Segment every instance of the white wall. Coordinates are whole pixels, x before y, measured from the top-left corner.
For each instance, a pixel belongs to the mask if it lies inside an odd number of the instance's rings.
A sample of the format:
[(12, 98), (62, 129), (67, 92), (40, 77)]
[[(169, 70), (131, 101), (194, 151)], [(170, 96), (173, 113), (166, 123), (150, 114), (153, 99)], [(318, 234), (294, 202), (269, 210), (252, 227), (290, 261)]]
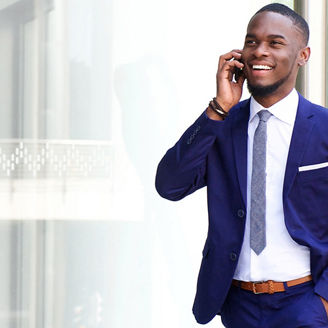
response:
[[(149, 306), (137, 320), (135, 315), (126, 315), (126, 309), (123, 305), (116, 313), (118, 316), (117, 325), (164, 328), (165, 327), (197, 327), (191, 312), (202, 249), (207, 230), (206, 189), (202, 190), (177, 203), (173, 203), (158, 197), (153, 188), (156, 165), (167, 149), (173, 145), (187, 127), (199, 116), (216, 92), (215, 77), (219, 56), (235, 48), (242, 48), (246, 27), (252, 14), (270, 1), (238, 1), (232, 4), (224, 1), (173, 1), (153, 1), (149, 0), (131, 1), (116, 0), (113, 6), (113, 54), (114, 90), (113, 109), (115, 121), (121, 123), (116, 125), (113, 137), (116, 143), (121, 143), (141, 179), (144, 189), (145, 210), (144, 221), (139, 223), (148, 232), (143, 236), (147, 239), (148, 258), (141, 254), (140, 262), (149, 261), (149, 277), (142, 284), (147, 293), (132, 297), (128, 312), (145, 304)], [(220, 318), (215, 318), (207, 327), (220, 327)], [(120, 261), (130, 262), (128, 256)], [(122, 248), (129, 248), (129, 244), (122, 244)], [(123, 272), (123, 279), (128, 277)]]
[(311, 55), (307, 68), (306, 95), (308, 99), (315, 103), (325, 106), (326, 96), (327, 93), (326, 88), (326, 70), (327, 72), (326, 63), (326, 56), (327, 58), (326, 49), (327, 38), (326, 23), (326, 12), (327, 0), (318, 0), (315, 4), (308, 1), (308, 15), (307, 19), (310, 24), (310, 34), (309, 45), (311, 49)]

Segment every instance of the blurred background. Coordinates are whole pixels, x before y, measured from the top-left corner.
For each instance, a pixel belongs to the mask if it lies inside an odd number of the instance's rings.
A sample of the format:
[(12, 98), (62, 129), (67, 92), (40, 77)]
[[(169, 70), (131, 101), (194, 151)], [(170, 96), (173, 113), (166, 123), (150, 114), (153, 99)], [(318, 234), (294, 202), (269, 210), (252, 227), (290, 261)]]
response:
[[(5, 328), (183, 328), (198, 327), (191, 312), (201, 254), (207, 231), (206, 190), (201, 190), (176, 204), (162, 199), (155, 193), (154, 180), (157, 164), (168, 148), (172, 146), (186, 128), (199, 116), (215, 93), (215, 74), (220, 54), (242, 47), (248, 20), (260, 7), (273, 1), (240, 0), (233, 2), (214, 0), (0, 0), (0, 267), (0, 327)], [(327, 0), (311, 1), (277, 1), (293, 7), (307, 18), (310, 26), (312, 55), (310, 62), (300, 75), (297, 88), (312, 101), (324, 105), (328, 104), (327, 46)], [(221, 327), (219, 318), (215, 318), (207, 327)]]

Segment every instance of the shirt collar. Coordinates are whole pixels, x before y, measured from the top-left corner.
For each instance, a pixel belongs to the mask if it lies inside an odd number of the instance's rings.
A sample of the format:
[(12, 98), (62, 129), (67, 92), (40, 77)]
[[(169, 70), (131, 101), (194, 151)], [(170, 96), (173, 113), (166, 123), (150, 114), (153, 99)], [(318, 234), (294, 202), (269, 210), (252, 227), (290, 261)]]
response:
[(299, 99), (297, 91), (294, 88), (287, 96), (268, 108), (265, 108), (261, 105), (252, 97), (250, 103), (250, 111), (249, 122), (251, 122), (257, 114), (260, 111), (264, 109), (269, 110), (271, 114), (280, 120), (288, 124), (293, 125), (295, 120)]

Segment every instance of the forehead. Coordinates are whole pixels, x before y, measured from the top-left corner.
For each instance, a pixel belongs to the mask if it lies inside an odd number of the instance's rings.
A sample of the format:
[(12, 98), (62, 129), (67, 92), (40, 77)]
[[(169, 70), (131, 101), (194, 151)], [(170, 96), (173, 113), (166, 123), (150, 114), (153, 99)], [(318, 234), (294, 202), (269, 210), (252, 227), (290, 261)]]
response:
[(250, 21), (247, 28), (247, 34), (251, 34), (257, 37), (263, 37), (271, 35), (279, 35), (283, 36), (287, 40), (292, 40), (296, 38), (299, 39), (301, 36), (300, 30), (293, 22), (289, 17), (273, 12), (269, 12), (265, 11), (255, 15)]

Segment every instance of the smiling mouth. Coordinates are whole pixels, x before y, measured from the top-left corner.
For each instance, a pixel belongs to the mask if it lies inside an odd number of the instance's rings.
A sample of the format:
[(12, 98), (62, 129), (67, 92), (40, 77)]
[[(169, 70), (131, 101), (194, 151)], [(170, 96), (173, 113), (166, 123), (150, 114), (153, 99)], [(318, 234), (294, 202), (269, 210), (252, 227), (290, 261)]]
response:
[(252, 65), (252, 69), (255, 70), (261, 70), (268, 71), (273, 69), (273, 67), (265, 65)]

